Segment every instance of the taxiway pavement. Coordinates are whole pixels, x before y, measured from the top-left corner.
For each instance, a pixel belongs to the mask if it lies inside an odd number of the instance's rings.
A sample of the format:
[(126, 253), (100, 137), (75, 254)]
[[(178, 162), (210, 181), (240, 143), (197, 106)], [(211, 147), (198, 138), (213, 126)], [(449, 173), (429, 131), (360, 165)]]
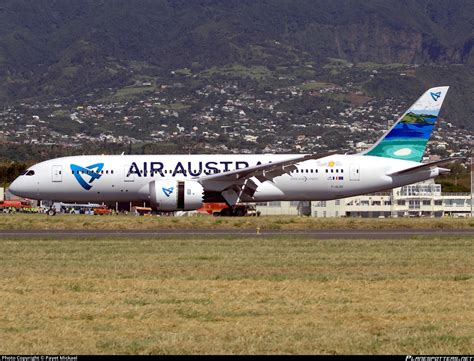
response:
[(183, 229), (179, 230), (7, 230), (0, 231), (0, 238), (101, 238), (128, 238), (133, 237), (138, 238), (180, 237), (187, 238), (204, 237), (208, 236), (217, 237), (268, 236), (295, 236), (310, 237), (320, 239), (400, 239), (418, 237), (438, 237), (451, 236), (474, 237), (474, 230), (465, 229), (431, 230), (392, 229), (388, 230), (351, 230), (349, 229), (339, 230), (269, 230), (263, 229), (259, 230), (255, 229), (229, 230), (208, 230)]

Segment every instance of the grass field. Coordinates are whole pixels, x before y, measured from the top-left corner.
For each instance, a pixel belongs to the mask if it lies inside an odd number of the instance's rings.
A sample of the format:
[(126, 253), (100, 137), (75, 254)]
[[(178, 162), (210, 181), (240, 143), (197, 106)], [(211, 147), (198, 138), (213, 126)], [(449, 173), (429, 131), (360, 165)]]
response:
[(311, 80), (313, 81), (308, 81), (304, 83), (300, 86), (300, 88), (307, 91), (310, 90), (318, 90), (323, 89), (330, 86), (333, 86), (333, 84)]
[(235, 217), (221, 217), (199, 216), (181, 217), (133, 216), (129, 215), (101, 216), (59, 214), (53, 217), (42, 214), (0, 214), (0, 230), (20, 230), (24, 229), (37, 230), (69, 230), (73, 229), (84, 230), (158, 230), (162, 229), (169, 230), (176, 230), (187, 228), (203, 230), (207, 229), (211, 230), (216, 229), (226, 230), (239, 229), (254, 230), (258, 227), (261, 231), (270, 230), (350, 229), (474, 229), (474, 219), (462, 219), (442, 218), (434, 219), (426, 218), (412, 219), (406, 218), (384, 219), (332, 218), (323, 218), (288, 216)]
[(112, 98), (118, 100), (130, 99), (131, 98), (141, 96), (144, 94), (148, 93), (152, 93), (156, 89), (153, 87), (147, 86), (137, 87), (125, 87), (120, 89), (114, 94)]
[(467, 354), (473, 351), (474, 320), (472, 255), (474, 239), (469, 236), (461, 237), (417, 238), (402, 240), (324, 240), (298, 237), (208, 237), (179, 237), (148, 239), (0, 239), (0, 354), (65, 354), (243, 354), (335, 354), (354, 353), (387, 354)]
[(255, 80), (262, 80), (268, 78), (272, 76), (272, 72), (268, 68), (264, 66), (252, 66), (248, 67), (244, 65), (240, 64), (235, 64), (221, 67), (214, 66), (207, 70), (199, 73), (199, 77), (209, 77), (214, 75), (229, 76), (244, 78), (248, 77)]

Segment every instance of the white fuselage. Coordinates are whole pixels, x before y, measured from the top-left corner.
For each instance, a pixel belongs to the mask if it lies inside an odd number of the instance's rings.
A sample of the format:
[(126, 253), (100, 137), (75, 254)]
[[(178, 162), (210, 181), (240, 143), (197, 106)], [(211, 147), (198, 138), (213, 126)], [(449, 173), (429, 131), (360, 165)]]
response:
[[(120, 155), (84, 156), (66, 157), (49, 160), (30, 167), (30, 175), (22, 175), (11, 184), (10, 189), (13, 193), (27, 198), (71, 202), (93, 202), (149, 200), (149, 183), (155, 180), (197, 180), (204, 176), (292, 158), (299, 155), (240, 155), (230, 154), (228, 155)], [(323, 158), (304, 161), (297, 165), (297, 169), (268, 181), (261, 182), (255, 179), (258, 186), (251, 201), (296, 200), (327, 200), (380, 191), (416, 182), (437, 176), (438, 170), (424, 170), (406, 175), (391, 176), (387, 175), (420, 164), (415, 162), (361, 155), (334, 155)], [(91, 172), (101, 174), (92, 181), (87, 167), (103, 163), (102, 167), (91, 168)], [(208, 185), (205, 191), (210, 192), (222, 190)], [(75, 173), (72, 164), (83, 168)]]

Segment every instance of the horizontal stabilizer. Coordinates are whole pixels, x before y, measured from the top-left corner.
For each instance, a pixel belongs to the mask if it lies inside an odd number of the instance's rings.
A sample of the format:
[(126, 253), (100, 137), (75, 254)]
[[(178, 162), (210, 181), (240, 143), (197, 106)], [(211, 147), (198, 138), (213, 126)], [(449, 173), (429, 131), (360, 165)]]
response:
[[(465, 159), (461, 157), (455, 157), (457, 158), (453, 158), (445, 159), (429, 163), (421, 164), (416, 166), (391, 173), (387, 174), (389, 176), (402, 175), (423, 170), (430, 170), (444, 164), (447, 164), (455, 161)], [(448, 169), (440, 168), (440, 173), (445, 173), (449, 171)]]

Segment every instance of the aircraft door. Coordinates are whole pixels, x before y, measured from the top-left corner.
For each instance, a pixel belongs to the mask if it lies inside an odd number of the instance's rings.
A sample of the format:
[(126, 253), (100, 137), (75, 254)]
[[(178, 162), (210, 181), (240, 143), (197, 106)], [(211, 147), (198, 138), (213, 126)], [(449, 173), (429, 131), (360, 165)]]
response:
[(52, 182), (62, 182), (62, 166), (60, 165), (53, 165), (52, 168)]
[(135, 178), (135, 173), (131, 173), (131, 165), (125, 165), (124, 168), (124, 181), (127, 182), (134, 182)]
[(351, 164), (350, 167), (350, 181), (360, 181), (360, 168), (358, 164)]

